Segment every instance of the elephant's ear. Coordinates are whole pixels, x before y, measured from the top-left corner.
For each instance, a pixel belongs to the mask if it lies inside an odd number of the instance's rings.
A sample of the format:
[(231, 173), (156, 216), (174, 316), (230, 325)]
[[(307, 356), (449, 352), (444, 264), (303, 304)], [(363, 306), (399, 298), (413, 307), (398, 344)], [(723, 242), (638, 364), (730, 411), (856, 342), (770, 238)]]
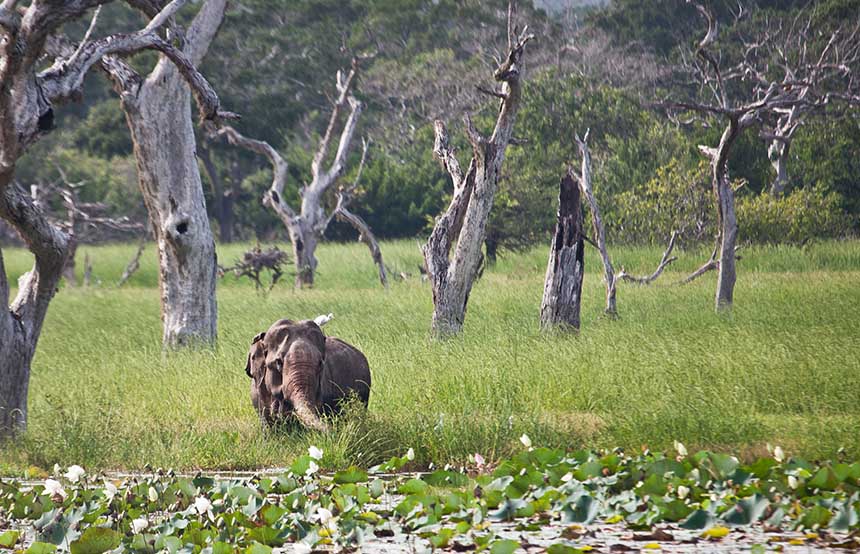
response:
[(257, 345), (265, 336), (267, 332), (261, 332), (254, 337), (252, 341), (248, 356), (245, 370), (248, 377), (254, 378), (251, 369), (252, 362), (252, 358), (257, 349), (263, 348), (263, 345)]

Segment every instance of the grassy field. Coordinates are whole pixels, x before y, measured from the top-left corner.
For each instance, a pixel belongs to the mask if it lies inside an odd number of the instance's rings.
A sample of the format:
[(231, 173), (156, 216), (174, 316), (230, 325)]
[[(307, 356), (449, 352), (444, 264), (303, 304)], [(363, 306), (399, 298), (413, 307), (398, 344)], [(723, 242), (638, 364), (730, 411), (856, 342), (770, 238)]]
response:
[[(295, 292), (287, 282), (267, 295), (257, 294), (251, 284), (225, 278), (219, 289), (219, 345), (214, 351), (162, 354), (154, 246), (148, 246), (141, 271), (121, 290), (114, 285), (136, 246), (81, 247), (78, 265), (89, 252), (99, 284), (89, 288), (63, 289), (53, 301), (34, 363), (30, 392), (30, 429), (21, 443), (0, 447), (0, 473), (78, 463), (90, 468), (140, 468), (145, 465), (181, 468), (251, 468), (286, 465), (312, 443), (325, 449), (325, 466), (367, 465), (414, 446), (418, 462), (457, 462), (476, 452), (491, 460), (512, 453), (524, 432), (540, 445), (570, 447), (668, 448), (677, 439), (692, 448), (705, 447), (749, 456), (763, 453), (766, 443), (781, 444), (787, 451), (810, 457), (834, 457), (842, 446), (856, 459), (860, 452), (860, 242), (812, 244), (804, 248), (749, 248), (743, 252), (733, 314), (721, 317), (712, 313), (714, 274), (685, 287), (668, 286), (708, 257), (704, 252), (681, 252), (680, 259), (654, 287), (619, 286), (619, 321), (601, 318), (603, 292), (596, 255), (588, 252), (582, 333), (579, 337), (541, 335), (536, 324), (546, 260), (545, 249), (504, 257), (473, 289), (464, 336), (440, 345), (427, 340), (431, 306), (429, 285), (416, 278), (420, 256), (414, 240), (383, 243), (383, 253), (392, 270), (412, 272), (413, 277), (382, 291), (365, 248), (358, 244), (321, 246), (318, 287)], [(250, 339), (279, 317), (309, 318), (330, 311), (337, 316), (326, 330), (360, 347), (370, 360), (374, 380), (369, 412), (343, 418), (329, 436), (303, 432), (274, 435), (261, 430), (249, 400), (244, 364)], [(650, 273), (660, 256), (660, 248), (615, 249), (615, 262), (633, 272)], [(3, 253), (13, 279), (30, 266), (27, 252), (6, 248)], [(221, 262), (232, 262), (246, 245), (230, 245), (219, 249)]]

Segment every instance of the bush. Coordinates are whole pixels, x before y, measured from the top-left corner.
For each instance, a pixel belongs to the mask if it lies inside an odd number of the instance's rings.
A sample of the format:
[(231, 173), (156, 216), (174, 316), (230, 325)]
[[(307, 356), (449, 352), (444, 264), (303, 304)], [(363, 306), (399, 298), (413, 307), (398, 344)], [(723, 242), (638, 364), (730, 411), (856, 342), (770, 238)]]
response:
[(610, 240), (625, 243), (664, 243), (673, 231), (678, 231), (682, 240), (687, 243), (709, 240), (714, 236), (714, 203), (711, 191), (709, 166), (704, 160), (694, 167), (685, 167), (675, 159), (657, 170), (657, 176), (638, 189), (624, 191), (616, 197), (614, 212), (608, 214), (607, 223)]
[(823, 185), (796, 190), (784, 197), (776, 197), (766, 194), (760, 194), (753, 196), (742, 196), (737, 199), (737, 213), (740, 236), (745, 241), (774, 244), (783, 243), (802, 244), (814, 238), (838, 238), (846, 235), (851, 227), (850, 217), (842, 210), (843, 200), (840, 194), (827, 190)]

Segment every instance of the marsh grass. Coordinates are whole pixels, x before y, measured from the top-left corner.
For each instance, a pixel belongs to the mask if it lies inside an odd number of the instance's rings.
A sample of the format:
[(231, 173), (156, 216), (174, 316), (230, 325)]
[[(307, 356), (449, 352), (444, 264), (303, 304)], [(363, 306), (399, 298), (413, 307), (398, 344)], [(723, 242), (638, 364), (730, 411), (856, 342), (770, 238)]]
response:
[[(227, 276), (219, 287), (219, 345), (212, 351), (161, 353), (155, 248), (148, 245), (140, 270), (122, 290), (114, 286), (136, 245), (82, 246), (92, 259), (98, 286), (62, 290), (53, 301), (33, 366), (29, 431), (19, 443), (0, 446), (0, 472), (77, 463), (93, 468), (251, 468), (286, 465), (312, 443), (324, 449), (327, 468), (372, 464), (414, 446), (420, 463), (458, 463), (477, 451), (490, 460), (511, 454), (524, 432), (538, 445), (569, 447), (668, 448), (678, 439), (690, 447), (759, 453), (769, 441), (808, 457), (833, 457), (841, 446), (856, 456), (860, 447), (860, 242), (820, 243), (800, 248), (752, 248), (744, 250), (732, 315), (713, 314), (714, 274), (685, 287), (668, 286), (704, 261), (706, 251), (685, 252), (654, 287), (619, 285), (619, 321), (602, 318), (603, 292), (596, 255), (588, 253), (582, 332), (578, 337), (540, 334), (537, 320), (547, 249), (502, 257), (472, 290), (464, 336), (439, 345), (429, 341), (430, 289), (419, 277), (420, 254), (414, 240), (383, 243), (383, 253), (393, 273), (408, 272), (413, 276), (382, 291), (365, 247), (359, 244), (323, 244), (316, 289), (295, 291), (287, 281), (268, 294), (256, 293), (252, 283)], [(280, 317), (309, 318), (330, 311), (336, 316), (326, 330), (362, 348), (370, 361), (374, 381), (369, 412), (351, 410), (328, 436), (295, 430), (262, 431), (248, 397), (249, 382), (243, 370), (250, 338)], [(617, 248), (612, 256), (630, 271), (649, 273), (662, 253), (656, 248)], [(31, 264), (26, 251), (4, 249), (7, 270), (16, 275)], [(220, 246), (218, 259), (229, 265), (247, 246)]]

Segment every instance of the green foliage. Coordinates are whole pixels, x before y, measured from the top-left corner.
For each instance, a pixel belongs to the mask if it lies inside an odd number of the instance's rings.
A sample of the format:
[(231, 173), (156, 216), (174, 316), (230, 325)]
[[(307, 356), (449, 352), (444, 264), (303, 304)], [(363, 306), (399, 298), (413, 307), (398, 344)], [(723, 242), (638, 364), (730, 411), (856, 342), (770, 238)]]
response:
[(786, 196), (778, 198), (766, 194), (743, 196), (737, 199), (737, 211), (741, 238), (759, 243), (784, 243), (803, 244), (815, 238), (836, 238), (845, 236), (850, 228), (850, 220), (841, 208), (843, 201), (839, 194), (828, 191), (821, 186), (795, 190)]
[[(601, 451), (530, 448), (499, 461), (494, 471), (478, 465), (472, 478), (463, 470), (447, 472), (458, 477), (458, 484), (439, 484), (434, 474), (411, 477), (407, 474), (378, 475), (379, 468), (366, 472), (352, 469), (350, 477), (320, 475), (310, 456), (303, 456), (307, 463), (278, 475), (240, 479), (187, 478), (160, 471), (119, 484), (82, 479), (73, 483), (50, 480), (29, 487), (16, 482), (0, 483), (0, 509), (16, 522), (33, 528), (39, 541), (30, 550), (44, 552), (70, 543), (71, 554), (98, 554), (121, 547), (131, 552), (196, 550), (266, 554), (291, 542), (306, 550), (325, 548), (354, 548), (378, 535), (392, 538), (395, 543), (426, 542), (434, 549), (475, 550), (498, 554), (511, 554), (521, 547), (520, 541), (504, 538), (502, 522), (512, 522), (519, 531), (544, 529), (551, 553), (583, 552), (594, 548), (583, 544), (581, 550), (568, 543), (583, 537), (565, 524), (620, 523), (631, 529), (654, 529), (660, 524), (680, 522), (682, 528), (698, 531), (703, 539), (720, 540), (732, 533), (730, 527), (748, 527), (765, 521), (770, 529), (851, 532), (860, 526), (860, 462), (843, 461), (814, 464), (799, 458), (786, 458), (781, 448), (771, 449), (773, 455), (744, 464), (731, 455), (702, 451), (688, 456), (685, 446), (676, 442), (679, 455), (645, 452), (630, 455), (621, 450)], [(674, 541), (673, 535), (657, 530), (653, 540)], [(50, 531), (52, 526), (67, 530), (63, 536)], [(842, 540), (823, 538), (821, 547)]]
[(688, 244), (712, 239), (714, 230), (713, 194), (711, 190), (710, 166), (703, 160), (692, 168), (682, 166), (677, 160), (672, 160), (669, 164), (658, 169), (656, 177), (647, 182), (643, 187), (623, 192), (616, 197), (615, 209), (607, 219), (608, 232), (612, 240), (627, 243), (643, 242), (652, 244), (666, 242), (673, 232), (678, 232), (683, 241)]

